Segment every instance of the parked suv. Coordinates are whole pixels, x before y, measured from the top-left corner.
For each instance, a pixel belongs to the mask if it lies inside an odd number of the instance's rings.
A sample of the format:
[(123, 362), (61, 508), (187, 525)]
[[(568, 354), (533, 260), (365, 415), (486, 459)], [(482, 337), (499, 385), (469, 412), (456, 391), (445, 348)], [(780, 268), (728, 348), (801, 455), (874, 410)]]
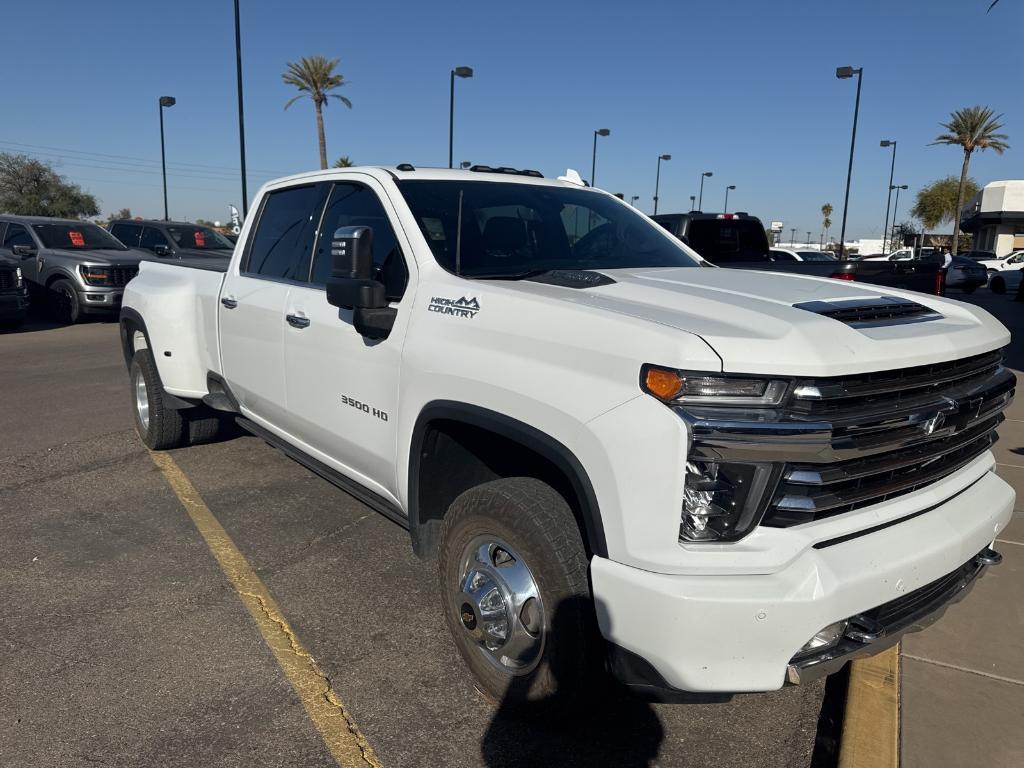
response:
[(128, 248), (99, 226), (83, 221), (42, 217), (14, 216), (0, 216), (0, 255), (15, 261), (32, 291), (50, 303), (58, 319), (70, 323), (78, 322), (84, 314), (111, 312), (119, 310), (124, 286), (138, 273), (138, 264), (145, 254)]
[(0, 329), (10, 329), (18, 327), (23, 323), (28, 310), (29, 302), (28, 291), (23, 279), (22, 272), (17, 260), (0, 255)]
[(108, 229), (116, 238), (129, 247), (145, 249), (161, 258), (192, 258), (217, 257), (225, 259), (229, 258), (235, 245), (211, 228), (196, 224), (184, 222), (145, 220), (115, 220), (109, 224)]

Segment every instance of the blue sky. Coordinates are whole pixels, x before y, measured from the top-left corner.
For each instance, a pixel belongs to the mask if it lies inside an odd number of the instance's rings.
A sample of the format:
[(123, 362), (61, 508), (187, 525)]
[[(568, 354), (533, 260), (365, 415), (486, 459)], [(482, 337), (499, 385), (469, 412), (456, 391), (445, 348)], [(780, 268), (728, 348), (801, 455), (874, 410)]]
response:
[[(704, 210), (721, 210), (725, 184), (736, 184), (729, 206), (817, 234), (823, 202), (834, 204), (834, 230), (839, 227), (856, 81), (835, 79), (838, 64), (865, 67), (848, 236), (877, 237), (883, 226), (890, 154), (877, 145), (882, 137), (899, 140), (895, 182), (911, 185), (899, 202), (905, 212), (920, 185), (960, 170), (958, 149), (927, 146), (953, 108), (983, 103), (1003, 114), (1012, 149), (1004, 155), (975, 154), (971, 171), (978, 182), (1021, 177), (1024, 152), (1024, 102), (1018, 96), (1024, 79), (1015, 34), (1024, 27), (1024, 4), (1005, 0), (987, 15), (988, 0), (944, 0), (768, 3), (614, 2), (374, 2), (241, 0), (250, 197), (267, 178), (317, 167), (313, 106), (307, 99), (283, 110), (294, 91), (280, 81), (286, 62), (311, 53), (340, 58), (353, 110), (334, 101), (325, 113), (329, 158), (347, 154), (361, 164), (447, 164), (448, 71), (455, 65), (473, 66), (475, 78), (457, 81), (455, 160), (535, 168), (550, 176), (573, 166), (589, 177), (593, 129), (610, 128), (598, 146), (598, 186), (640, 197), (643, 210), (650, 212), (657, 154), (673, 154), (662, 167), (660, 211), (685, 210), (704, 170), (715, 172), (706, 184)], [(9, 3), (4, 12), (5, 39), (0, 81), (5, 103), (0, 130), (0, 151), (25, 151), (55, 162), (59, 171), (99, 196), (104, 214), (126, 206), (142, 216), (161, 214), (157, 98), (165, 93), (179, 100), (166, 114), (171, 217), (226, 219), (228, 203), (240, 203), (231, 0), (55, 2)]]

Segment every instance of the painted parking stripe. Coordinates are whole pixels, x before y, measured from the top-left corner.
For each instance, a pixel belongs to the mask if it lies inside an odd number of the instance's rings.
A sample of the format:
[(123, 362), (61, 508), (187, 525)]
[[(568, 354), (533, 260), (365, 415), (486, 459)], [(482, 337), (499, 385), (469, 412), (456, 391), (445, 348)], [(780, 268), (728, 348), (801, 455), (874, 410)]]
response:
[(371, 747), (354, 722), (334, 690), (330, 681), (298, 638), (264, 584), (206, 505), (189, 479), (167, 453), (149, 453), (185, 509), (251, 616), (265, 641), (338, 765), (344, 768), (382, 768)]
[(899, 765), (900, 713), (900, 657), (899, 644), (877, 655), (851, 662), (850, 676), (840, 745), (839, 768), (895, 768)]

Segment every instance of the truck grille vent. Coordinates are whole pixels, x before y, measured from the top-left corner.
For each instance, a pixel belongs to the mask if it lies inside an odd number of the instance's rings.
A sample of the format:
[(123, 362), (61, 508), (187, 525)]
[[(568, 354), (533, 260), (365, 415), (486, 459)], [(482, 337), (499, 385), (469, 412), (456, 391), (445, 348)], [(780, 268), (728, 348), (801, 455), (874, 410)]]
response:
[(133, 278), (138, 274), (138, 267), (113, 267), (110, 272), (111, 276), (111, 283), (116, 286), (124, 286)]
[(16, 284), (16, 273), (14, 269), (8, 269), (0, 269), (0, 290), (10, 290), (15, 288)]
[(1003, 411), (1013, 399), (1016, 378), (1002, 366), (1001, 350), (955, 361), (850, 377), (799, 380), (789, 409), (796, 420), (830, 424), (832, 461), (792, 461), (784, 466), (782, 478), (762, 523), (769, 526), (785, 527), (855, 510), (921, 489), (961, 469), (989, 449), (995, 441), (994, 429), (1003, 421)]
[(908, 299), (884, 296), (876, 298), (831, 302), (815, 301), (792, 305), (796, 308), (812, 312), (838, 321), (856, 328), (881, 326), (941, 319), (942, 315), (934, 310)]

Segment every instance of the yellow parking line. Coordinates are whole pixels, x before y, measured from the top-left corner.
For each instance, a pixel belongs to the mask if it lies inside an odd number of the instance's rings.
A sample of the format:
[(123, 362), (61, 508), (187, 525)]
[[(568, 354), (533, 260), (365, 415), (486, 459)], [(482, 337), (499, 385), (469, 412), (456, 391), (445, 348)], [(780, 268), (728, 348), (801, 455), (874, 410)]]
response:
[(840, 747), (839, 768), (895, 768), (899, 765), (900, 713), (900, 697), (899, 688), (900, 666), (899, 646), (896, 645), (875, 656), (852, 661)]
[(382, 768), (372, 749), (333, 690), (330, 680), (321, 670), (292, 629), (266, 587), (206, 505), (189, 479), (168, 454), (151, 452), (151, 457), (184, 507), (215, 558), (252, 617), (259, 631), (300, 700), (338, 765), (344, 768)]

